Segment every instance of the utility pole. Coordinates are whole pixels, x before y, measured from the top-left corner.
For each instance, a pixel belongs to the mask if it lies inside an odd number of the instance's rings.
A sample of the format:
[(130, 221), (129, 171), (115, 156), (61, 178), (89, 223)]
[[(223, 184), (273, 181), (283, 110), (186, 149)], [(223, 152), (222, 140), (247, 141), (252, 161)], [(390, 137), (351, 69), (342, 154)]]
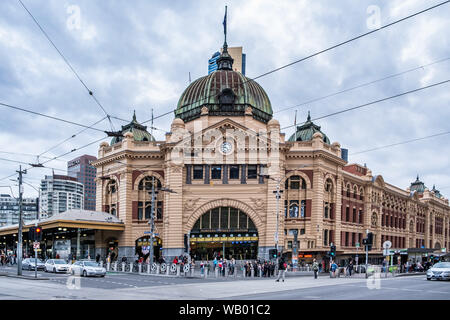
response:
[(149, 223), (151, 226), (151, 230), (150, 234), (151, 234), (150, 244), (149, 263), (149, 264), (150, 269), (153, 263), (154, 249), (153, 243), (154, 235), (154, 211), (155, 191), (155, 186), (154, 188), (155, 180), (153, 175), (152, 178), (152, 182), (151, 201), (151, 208), (150, 219)]
[[(368, 275), (368, 269), (367, 271), (368, 267), (368, 246), (367, 242), (365, 246), (366, 254), (366, 260), (365, 265), (366, 279)], [(369, 229), (366, 229), (366, 240), (368, 237)]]
[(19, 276), (22, 275), (22, 256), (23, 251), (22, 247), (23, 237), (22, 232), (23, 228), (22, 209), (22, 197), (23, 191), (22, 178), (22, 174), (26, 174), (26, 170), (22, 170), (20, 165), (19, 167), (19, 171), (15, 171), (19, 173), (19, 221), (18, 236), (17, 251), (16, 249), (17, 259), (17, 266), (18, 268), (17, 273)]
[(277, 198), (276, 207), (276, 234), (275, 238), (276, 242), (276, 250), (277, 254), (276, 261), (277, 267), (279, 263), (279, 253), (278, 248), (279, 232), (279, 208), (280, 190), (280, 181), (277, 181), (276, 200)]

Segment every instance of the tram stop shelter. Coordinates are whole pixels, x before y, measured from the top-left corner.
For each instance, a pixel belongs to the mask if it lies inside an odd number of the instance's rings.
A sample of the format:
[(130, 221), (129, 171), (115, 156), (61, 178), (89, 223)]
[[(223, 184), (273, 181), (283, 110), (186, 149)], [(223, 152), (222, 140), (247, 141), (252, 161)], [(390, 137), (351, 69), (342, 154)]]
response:
[[(71, 258), (84, 259), (90, 258), (95, 259), (96, 254), (100, 254), (103, 258), (108, 248), (108, 244), (107, 240), (113, 238), (119, 238), (125, 228), (124, 223), (115, 216), (105, 212), (73, 209), (44, 219), (30, 221), (24, 224), (22, 229), (23, 241), (23, 251), (24, 257), (29, 256), (34, 256), (33, 242), (30, 238), (28, 232), (30, 228), (36, 224), (42, 228), (42, 238), (38, 252), (39, 258), (54, 258), (59, 257), (65, 259)], [(0, 228), (0, 250), (7, 254), (12, 253), (16, 254), (18, 235), (18, 224), (14, 225), (6, 226)]]

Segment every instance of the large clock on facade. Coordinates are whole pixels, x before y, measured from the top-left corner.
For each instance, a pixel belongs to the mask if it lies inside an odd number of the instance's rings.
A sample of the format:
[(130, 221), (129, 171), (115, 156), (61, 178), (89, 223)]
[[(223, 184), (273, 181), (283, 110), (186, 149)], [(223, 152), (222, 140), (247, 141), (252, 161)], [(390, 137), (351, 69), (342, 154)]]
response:
[(223, 154), (227, 154), (231, 153), (232, 149), (232, 146), (230, 142), (225, 142), (221, 145), (220, 149)]

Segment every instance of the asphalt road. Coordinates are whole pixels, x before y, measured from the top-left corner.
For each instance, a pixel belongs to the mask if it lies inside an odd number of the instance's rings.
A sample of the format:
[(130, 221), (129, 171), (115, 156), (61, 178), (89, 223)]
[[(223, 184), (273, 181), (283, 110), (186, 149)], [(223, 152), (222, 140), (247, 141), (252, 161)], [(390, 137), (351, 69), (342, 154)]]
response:
[(250, 300), (346, 300), (442, 300), (450, 300), (450, 281), (427, 281), (425, 275), (420, 276), (412, 276), (383, 279), (380, 281), (378, 289), (373, 282), (368, 287), (366, 282), (351, 284), (339, 284), (339, 279), (329, 279), (337, 281), (327, 286), (319, 287), (305, 288), (260, 294), (244, 295), (240, 295), (237, 297), (231, 297), (225, 298), (231, 300), (235, 299)]
[[(314, 279), (310, 277), (287, 277), (285, 282), (275, 282), (275, 278), (208, 278), (208, 279), (115, 273), (108, 273), (104, 278), (86, 277), (74, 277), (67, 274), (59, 274), (47, 273), (40, 271), (38, 276), (50, 279), (38, 281), (9, 277), (0, 277), (0, 300), (9, 299), (128, 299), (132, 300), (141, 299), (151, 300), (166, 299), (193, 299), (206, 300), (213, 299), (236, 300), (382, 300), (414, 300), (418, 299), (441, 300), (450, 300), (450, 281), (427, 281), (425, 275), (421, 275), (381, 279), (373, 281), (362, 278), (331, 278), (324, 276)], [(0, 272), (16, 275), (18, 269), (9, 267), (0, 267)], [(75, 278), (78, 282), (78, 288), (70, 288), (70, 283), (75, 283)], [(34, 276), (34, 271), (23, 271), (24, 275)]]

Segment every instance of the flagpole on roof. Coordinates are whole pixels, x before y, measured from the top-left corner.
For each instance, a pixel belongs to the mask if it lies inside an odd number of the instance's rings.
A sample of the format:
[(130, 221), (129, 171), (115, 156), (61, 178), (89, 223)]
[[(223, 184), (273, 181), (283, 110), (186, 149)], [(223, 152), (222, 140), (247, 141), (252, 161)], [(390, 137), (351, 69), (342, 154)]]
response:
[(227, 32), (226, 28), (227, 20), (227, 6), (225, 6), (225, 14), (223, 24), (224, 28), (225, 44), (226, 46), (226, 38)]

